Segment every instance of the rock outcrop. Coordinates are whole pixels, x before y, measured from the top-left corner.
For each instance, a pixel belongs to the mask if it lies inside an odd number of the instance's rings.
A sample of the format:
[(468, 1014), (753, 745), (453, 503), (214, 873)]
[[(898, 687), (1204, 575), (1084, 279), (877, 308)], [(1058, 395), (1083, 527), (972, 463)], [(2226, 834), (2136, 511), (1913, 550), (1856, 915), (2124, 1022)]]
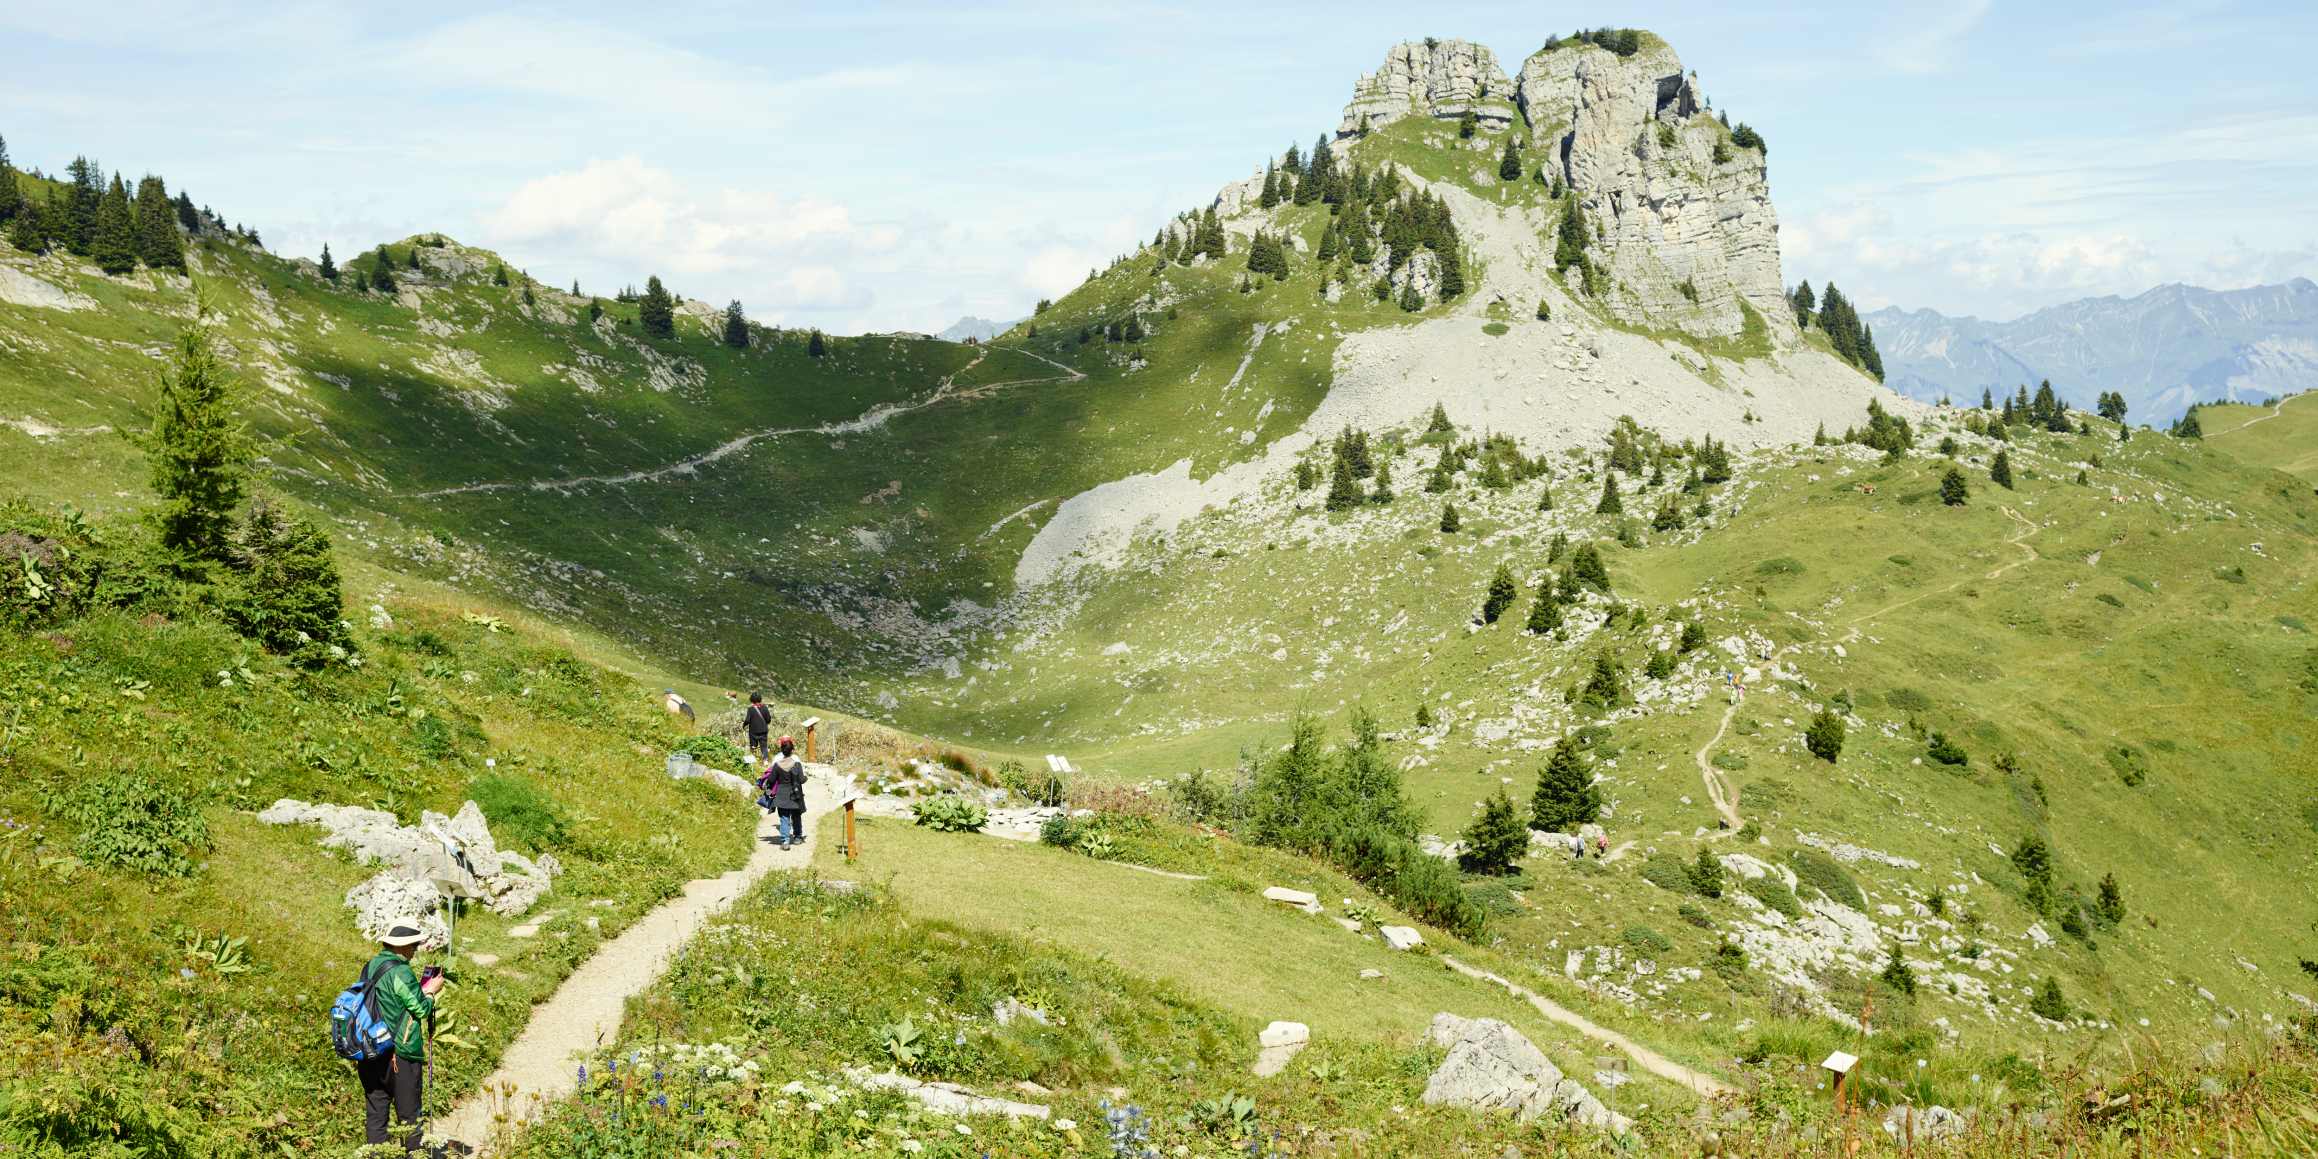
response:
[(1622, 1134), (1631, 1128), (1631, 1120), (1607, 1108), (1583, 1086), (1567, 1078), (1525, 1036), (1499, 1019), (1468, 1019), (1439, 1012), (1428, 1030), (1433, 1045), (1447, 1048), (1449, 1054), (1431, 1076), (1422, 1099), (1427, 1104), (1509, 1111), (1525, 1122), (1551, 1113), (1599, 1130)]
[(498, 848), (479, 807), (470, 800), (453, 817), (426, 811), (417, 827), (402, 827), (392, 813), (352, 806), (337, 806), (282, 799), (257, 815), (260, 821), (275, 825), (312, 824), (324, 828), (323, 847), (348, 851), (359, 864), (383, 864), (382, 872), (348, 890), (344, 903), (355, 911), (357, 928), (366, 936), (375, 938), (396, 922), (417, 918), (432, 947), (446, 941), (446, 927), (437, 911), (447, 896), (477, 897), (495, 912), (513, 917), (525, 913), (546, 893), (562, 868), (552, 854), (541, 854), (536, 863), (520, 854)]
[(1395, 45), (1378, 71), (1362, 76), (1337, 128), (1340, 137), (1379, 127), (1409, 115), (1459, 120), (1469, 110), (1484, 125), (1498, 130), (1510, 126), (1518, 117), (1513, 85), (1489, 48), (1465, 41), (1428, 39)]
[(1586, 42), (1565, 41), (1532, 55), (1523, 65), (1515, 91), (1531, 156), (1574, 190), (1597, 237), (1589, 256), (1608, 276), (1605, 300), (1622, 320), (1713, 335), (1738, 335), (1746, 323), (1741, 304), (1753, 310), (1775, 338), (1785, 343), (1796, 334), (1791, 311), (1785, 305), (1777, 239), (1778, 221), (1770, 200), (1764, 151), (1737, 145), (1671, 47), (1646, 33), (1637, 52), (1625, 57)]

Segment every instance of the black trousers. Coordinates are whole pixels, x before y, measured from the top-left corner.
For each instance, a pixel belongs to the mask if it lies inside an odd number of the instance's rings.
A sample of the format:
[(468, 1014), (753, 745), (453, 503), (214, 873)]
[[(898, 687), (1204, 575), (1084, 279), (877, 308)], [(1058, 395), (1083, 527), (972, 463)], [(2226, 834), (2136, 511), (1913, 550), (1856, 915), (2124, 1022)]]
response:
[(375, 1145), (389, 1143), (388, 1127), (390, 1105), (395, 1119), (409, 1128), (400, 1144), (407, 1154), (419, 1154), (422, 1146), (422, 1133), (419, 1123), (423, 1092), (424, 1063), (399, 1059), (391, 1052), (386, 1055), (358, 1063), (358, 1073), (365, 1096), (366, 1144)]

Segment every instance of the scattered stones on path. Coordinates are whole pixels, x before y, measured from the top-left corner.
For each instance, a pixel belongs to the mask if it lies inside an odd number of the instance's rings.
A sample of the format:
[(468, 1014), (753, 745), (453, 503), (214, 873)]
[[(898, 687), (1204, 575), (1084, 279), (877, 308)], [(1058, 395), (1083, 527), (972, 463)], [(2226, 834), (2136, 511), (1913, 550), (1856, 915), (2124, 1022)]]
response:
[(1310, 1034), (1308, 1026), (1299, 1022), (1273, 1021), (1259, 1035), (1259, 1055), (1253, 1067), (1253, 1074), (1259, 1077), (1268, 1077), (1280, 1074), (1289, 1061), (1309, 1044)]
[(1623, 1134), (1631, 1128), (1631, 1119), (1610, 1110), (1581, 1085), (1565, 1077), (1530, 1040), (1505, 1023), (1494, 1019), (1467, 1019), (1445, 1012), (1436, 1014), (1427, 1033), (1433, 1045), (1446, 1048), (1448, 1055), (1430, 1078), (1422, 1098), (1425, 1104), (1508, 1111), (1525, 1123), (1553, 1113), (1596, 1130)]

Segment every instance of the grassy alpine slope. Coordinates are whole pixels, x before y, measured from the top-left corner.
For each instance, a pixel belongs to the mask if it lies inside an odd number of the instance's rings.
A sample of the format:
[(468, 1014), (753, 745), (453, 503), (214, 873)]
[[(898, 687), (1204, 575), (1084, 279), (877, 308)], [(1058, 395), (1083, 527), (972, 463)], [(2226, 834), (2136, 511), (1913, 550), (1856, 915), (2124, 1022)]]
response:
[[(710, 1093), (749, 1117), (679, 1141), (826, 1149), (976, 1146), (886, 1099), (821, 1089), (840, 1065), (898, 1064), (991, 1090), (1033, 1080), (1082, 1128), (1008, 1139), (1014, 1152), (1102, 1153), (1099, 1102), (1123, 1086), (1170, 1142), (1215, 1152), (1258, 1134), (1286, 1151), (1487, 1154), (1555, 1130), (1414, 1110), (1433, 1061), (1416, 1037), (1432, 1010), (1508, 1016), (1584, 1082), (1596, 1049), (1491, 990), (1251, 897), (1267, 884), (1393, 909), (1330, 867), (1233, 840), (1244, 783), (1306, 715), (1337, 735), (1365, 707), (1430, 832), (1452, 842), (1495, 789), (1525, 803), (1553, 744), (1578, 746), (1606, 801), (1607, 861), (1540, 852), (1510, 876), (1461, 883), (1487, 928), (1435, 943), (1749, 1093), (1734, 1141), (1776, 1154), (1781, 1122), (1826, 1126), (1810, 1066), (1836, 1046), (1863, 1054), (1874, 1099), (1971, 1110), (1981, 1150), (2258, 1144), (2261, 1118), (2310, 1088), (2308, 958), (2318, 957), (2315, 501), (2297, 471), (2298, 399), (2258, 425), (2208, 407), (2205, 443), (2095, 423), (2067, 435), (1899, 402), (1835, 357), (1821, 331), (1701, 336), (1683, 318), (1621, 319), (1553, 257), (1563, 208), (1535, 180), (1495, 178), (1501, 134), (1413, 116), (1339, 143), (1342, 158), (1450, 206), (1465, 293), (1441, 298), (1444, 250), (1362, 269), (1317, 257), (1349, 210), (1225, 191), (1221, 257), (1184, 257), (1189, 217), (986, 346), (879, 335), (827, 340), (763, 328), (727, 347), (716, 311), (688, 305), (670, 339), (644, 336), (633, 305), (496, 280), (493, 254), (424, 236), (387, 245), (404, 289), (390, 300), (226, 237), (193, 239), (191, 274), (217, 305), (276, 489), (333, 532), (356, 610), (380, 602), (397, 627), (354, 630), (366, 667), (294, 674), (213, 626), (106, 614), (5, 641), (21, 696), (0, 803), (19, 824), (4, 878), (15, 940), (0, 1012), (59, 1064), (9, 1093), (0, 1120), (21, 1139), (94, 1140), (97, 1125), (129, 1121), (162, 1154), (316, 1144), (345, 1094), (291, 1000), (338, 986), (348, 868), (240, 812), (275, 795), (455, 807), (487, 752), (569, 804), (578, 836), (556, 898), (603, 897), (606, 934), (676, 881), (739, 859), (738, 819), (659, 780), (656, 754), (676, 738), (627, 681), (535, 641), (699, 692), (661, 669), (732, 685), (776, 672), (778, 691), (956, 740), (992, 763), (1071, 754), (1074, 800), (1128, 832), (1110, 855), (1211, 879), (1179, 883), (1064, 852), (876, 825), (857, 895), (772, 883), (638, 1008), (625, 1048), (732, 1046), (763, 1082)], [(119, 521), (141, 504), (142, 464), (117, 433), (146, 426), (154, 362), (190, 311), (192, 285), (170, 274), (121, 277), (0, 247), (0, 486)], [(215, 848), (202, 872), (146, 891), (59, 853), (80, 836), (40, 796), (106, 766), (156, 774), (206, 818)], [(445, 1052), (446, 1078), (471, 1082), (535, 998), (598, 936), (567, 909), (552, 941), (492, 942), (508, 959), (454, 1002), (474, 1049)], [(539, 1154), (596, 1153), (608, 1112), (650, 1098), (632, 1069), (534, 1138)], [(1646, 1079), (1594, 1089), (1658, 1140), (1688, 1137), (1691, 1099)], [(1523, 631), (1540, 581), (1589, 547), (1607, 563), (1608, 590), (1574, 594), (1551, 631)], [(1256, 1028), (1273, 1016), (1309, 1020), (1322, 1037), (1279, 1081), (1242, 1078)], [(1330, 511), (1333, 435), (1355, 425), (1385, 471)], [(1872, 398), (1914, 425), (1900, 454), (1807, 438), (1866, 424)], [(1065, 1015), (1053, 1034), (986, 1025), (1004, 996)], [(243, 936), (258, 974), (210, 979), (214, 935)], [(1824, 711), (1848, 736), (1832, 764), (1805, 751), (1803, 730)], [(1495, 624), (1474, 615), (1501, 564), (1518, 594)], [(415, 736), (411, 705), (462, 724), (449, 746)], [(1248, 269), (1258, 236), (1285, 240), (1285, 277)], [(941, 1031), (905, 1060), (905, 1014)], [(1938, 496), (1951, 467), (1972, 492), (1961, 507)], [(1207, 769), (1199, 795), (1157, 783)]]

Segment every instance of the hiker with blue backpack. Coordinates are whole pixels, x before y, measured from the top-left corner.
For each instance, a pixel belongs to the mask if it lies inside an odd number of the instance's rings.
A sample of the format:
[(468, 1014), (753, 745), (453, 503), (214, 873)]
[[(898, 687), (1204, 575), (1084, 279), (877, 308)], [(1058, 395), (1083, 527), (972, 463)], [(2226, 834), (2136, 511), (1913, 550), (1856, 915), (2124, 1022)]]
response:
[(365, 1099), (366, 1144), (388, 1144), (388, 1112), (409, 1129), (400, 1143), (406, 1154), (419, 1154), (424, 1136), (420, 1127), (427, 1040), (423, 1028), (431, 1025), (436, 995), (446, 982), (439, 968), (429, 966), (423, 978), (411, 968), (411, 960), (426, 938), (415, 919), (396, 923), (381, 940), (382, 950), (366, 964), (357, 982), (341, 993), (331, 1012), (332, 1044), (341, 1056), (355, 1062)]

